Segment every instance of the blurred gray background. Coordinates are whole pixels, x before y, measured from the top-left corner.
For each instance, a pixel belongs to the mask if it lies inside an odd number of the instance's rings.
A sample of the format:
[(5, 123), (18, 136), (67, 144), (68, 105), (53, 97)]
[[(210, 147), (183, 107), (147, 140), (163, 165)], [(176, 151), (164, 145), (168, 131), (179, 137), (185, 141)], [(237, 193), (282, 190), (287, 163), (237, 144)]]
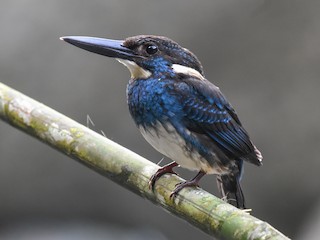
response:
[[(266, 221), (294, 239), (318, 239), (320, 224), (319, 150), (320, 138), (319, 118), (320, 62), (320, 1), (278, 0), (173, 0), (169, 1), (129, 0), (54, 1), (50, 0), (2, 0), (0, 4), (0, 81), (86, 125), (87, 113), (92, 117), (97, 131), (103, 130), (109, 138), (156, 162), (162, 158), (140, 135), (129, 115), (126, 104), (125, 89), (130, 73), (116, 61), (78, 49), (59, 40), (60, 35), (85, 35), (120, 39), (137, 34), (152, 34), (168, 36), (194, 52), (203, 63), (206, 77), (220, 87), (236, 109), (243, 123), (264, 156), (264, 165), (260, 168), (246, 164), (243, 185), (248, 207), (253, 208), (253, 215)], [(0, 239), (202, 239), (210, 239), (207, 235), (56, 151), (0, 121)], [(217, 193), (214, 176), (207, 176), (200, 182), (203, 188), (213, 193)], [(179, 169), (183, 177), (191, 178), (195, 173)]]

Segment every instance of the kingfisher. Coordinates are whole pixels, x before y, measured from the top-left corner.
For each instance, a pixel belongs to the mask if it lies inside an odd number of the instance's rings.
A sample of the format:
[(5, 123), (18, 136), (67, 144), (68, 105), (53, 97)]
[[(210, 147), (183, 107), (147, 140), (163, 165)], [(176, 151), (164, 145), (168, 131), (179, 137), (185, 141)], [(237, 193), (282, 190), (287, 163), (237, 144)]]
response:
[(127, 67), (131, 73), (131, 77), (127, 86), (127, 101), (130, 113), (136, 125), (146, 140), (150, 144), (158, 151), (173, 161), (157, 170), (149, 181), (150, 188), (154, 191), (155, 182), (163, 175), (167, 173), (176, 174), (172, 168), (179, 166), (198, 172), (196, 176), (190, 180), (178, 183), (170, 196), (175, 197), (184, 187), (198, 186), (199, 181), (205, 174), (215, 174), (218, 188), (224, 200), (241, 209), (245, 209), (245, 198), (239, 182), (242, 177), (244, 161), (260, 166), (262, 165), (262, 156), (260, 152), (250, 139), (248, 134), (242, 125), (234, 109), (219, 88), (205, 78), (203, 68), (197, 57), (190, 51), (167, 37), (150, 35), (139, 35), (120, 40), (114, 40), (101, 38), (81, 36), (70, 36), (62, 37), (61, 40), (88, 51), (116, 59)]

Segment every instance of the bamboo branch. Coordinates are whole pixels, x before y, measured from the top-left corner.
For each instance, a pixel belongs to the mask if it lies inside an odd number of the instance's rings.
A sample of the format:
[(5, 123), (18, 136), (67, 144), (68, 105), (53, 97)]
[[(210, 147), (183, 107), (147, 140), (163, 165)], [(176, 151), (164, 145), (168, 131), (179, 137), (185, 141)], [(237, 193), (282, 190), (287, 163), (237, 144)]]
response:
[(174, 201), (169, 197), (176, 184), (184, 180), (174, 175), (166, 174), (157, 181), (154, 194), (148, 187), (148, 182), (153, 173), (159, 168), (153, 163), (65, 116), (46, 106), (0, 83), (0, 118), (15, 127), (42, 141), (103, 175), (140, 196), (149, 200), (188, 222), (207, 233), (220, 239), (288, 239), (288, 238), (268, 224), (252, 216), (246, 212), (238, 209), (199, 188), (187, 188), (181, 191)]

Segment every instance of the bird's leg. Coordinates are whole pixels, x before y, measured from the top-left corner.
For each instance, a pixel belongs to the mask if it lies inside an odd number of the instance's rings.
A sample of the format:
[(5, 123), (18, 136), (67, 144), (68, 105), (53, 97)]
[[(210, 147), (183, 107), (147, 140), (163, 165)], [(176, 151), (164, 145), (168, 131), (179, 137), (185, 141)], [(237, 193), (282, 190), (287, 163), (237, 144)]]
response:
[(149, 188), (153, 190), (151, 191), (154, 191), (154, 186), (156, 181), (163, 175), (167, 173), (176, 174), (177, 176), (177, 173), (173, 171), (173, 168), (179, 165), (175, 162), (168, 163), (170, 164), (165, 165), (157, 170), (157, 172), (153, 175), (152, 176), (149, 181)]
[(199, 171), (197, 175), (193, 178), (190, 180), (184, 182), (178, 183), (173, 191), (170, 195), (170, 198), (174, 198), (184, 187), (197, 186), (200, 180), (206, 173), (202, 171)]
[(227, 202), (227, 195), (224, 190), (222, 181), (221, 176), (218, 175), (216, 178), (216, 182), (217, 182), (218, 189), (221, 195), (221, 198), (222, 200)]

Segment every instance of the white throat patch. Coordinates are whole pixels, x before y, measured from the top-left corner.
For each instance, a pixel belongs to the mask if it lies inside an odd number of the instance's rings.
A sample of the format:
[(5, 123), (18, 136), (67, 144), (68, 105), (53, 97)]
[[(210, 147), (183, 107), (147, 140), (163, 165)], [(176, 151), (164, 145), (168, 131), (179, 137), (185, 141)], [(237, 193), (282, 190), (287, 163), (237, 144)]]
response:
[(133, 61), (116, 58), (116, 60), (117, 60), (128, 68), (131, 74), (131, 78), (134, 79), (144, 79), (148, 78), (153, 74), (150, 71), (146, 70), (139, 66), (134, 62)]
[(178, 64), (173, 64), (172, 66), (172, 70), (173, 69), (175, 73), (179, 74), (180, 73), (187, 75), (189, 75), (197, 78), (201, 80), (204, 80), (204, 76), (200, 74), (201, 73), (196, 70), (192, 68), (188, 67)]

